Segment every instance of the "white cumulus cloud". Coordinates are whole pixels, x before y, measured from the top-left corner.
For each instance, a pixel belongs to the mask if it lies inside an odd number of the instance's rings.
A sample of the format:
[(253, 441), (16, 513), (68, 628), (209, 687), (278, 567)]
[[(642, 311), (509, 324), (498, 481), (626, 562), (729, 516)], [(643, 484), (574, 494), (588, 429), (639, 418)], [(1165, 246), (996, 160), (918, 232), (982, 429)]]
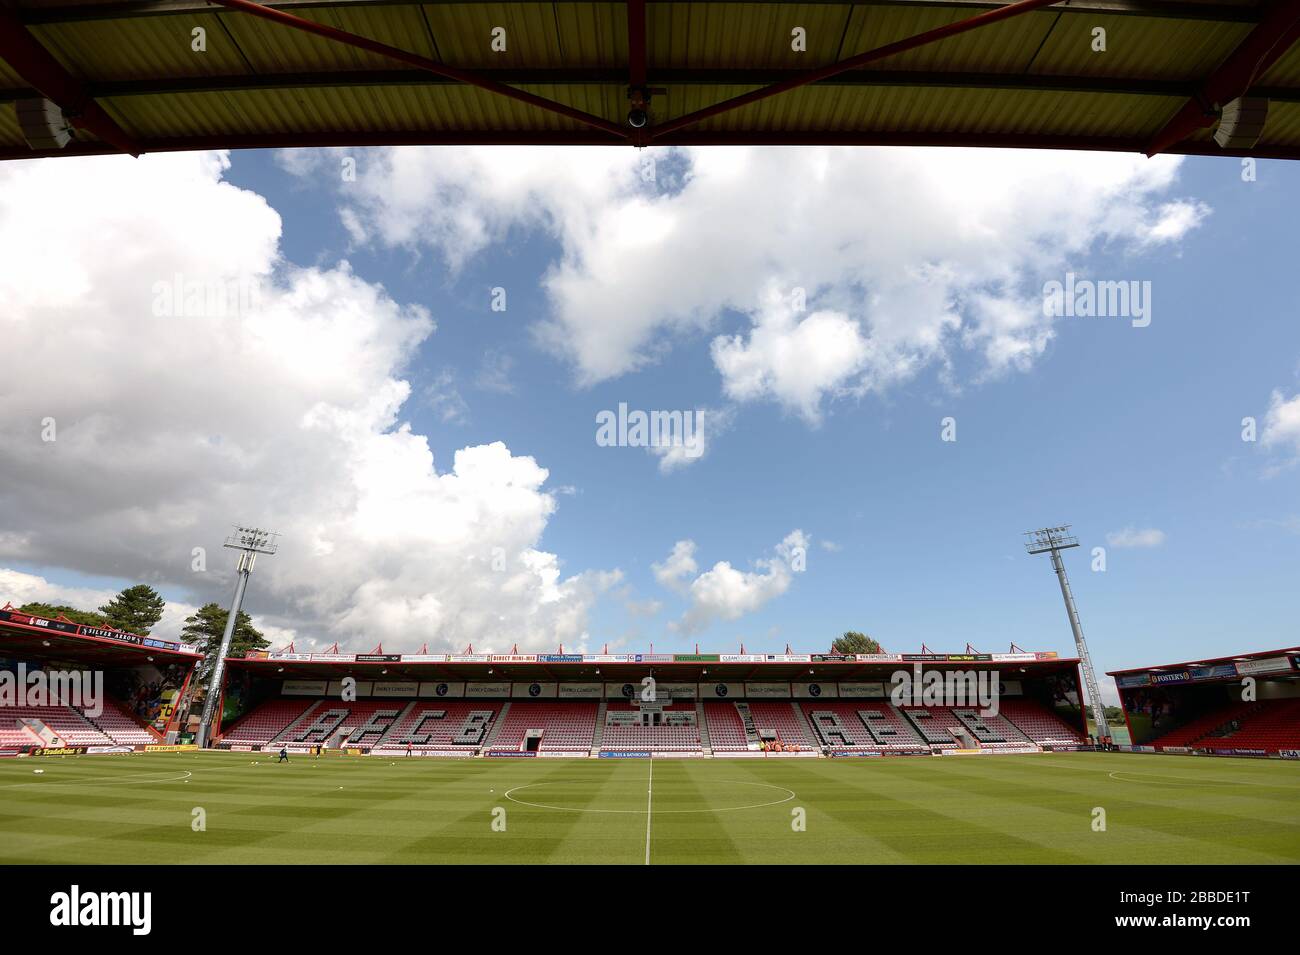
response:
[[(296, 635), (299, 645), (429, 647), (531, 648), (583, 643), (589, 607), (622, 576), (615, 570), (564, 572), (559, 556), (538, 546), (557, 505), (545, 467), (498, 442), (459, 449), (449, 461), (435, 462), (428, 439), (402, 418), (411, 390), (403, 370), (434, 331), (433, 317), (421, 307), (402, 304), (340, 262), (330, 267), (300, 268), (280, 255), (280, 218), (261, 196), (225, 182), (226, 155), (198, 153), (130, 159), (114, 157), (0, 165), (0, 340), (14, 357), (0, 383), (0, 508), (6, 515), (0, 560), (152, 583), (184, 604), (229, 600), (233, 562), (220, 545), (235, 520), (282, 531), (280, 553), (258, 560), (246, 606), (271, 633)], [(196, 287), (250, 291), (217, 308), (185, 290)], [(191, 570), (195, 547), (205, 548), (207, 572)], [(165, 299), (177, 287), (183, 309)]]
[[(695, 577), (684, 589), (690, 603), (682, 617), (669, 628), (684, 635), (699, 632), (718, 620), (731, 621), (756, 611), (789, 589), (796, 567), (801, 567), (809, 544), (808, 536), (796, 528), (774, 548), (776, 557), (754, 560), (755, 571), (738, 570), (726, 561), (719, 561), (711, 568)], [(655, 565), (656, 576), (663, 582), (671, 583), (675, 589), (683, 590), (683, 578), (695, 573), (697, 567), (693, 558), (695, 543), (690, 541), (679, 541), (664, 565)]]
[[(652, 151), (661, 170), (680, 165), (664, 190), (641, 180), (641, 157), (628, 150), (487, 148), (392, 149), (373, 153), (363, 174), (339, 199), (355, 241), (435, 252), (456, 268), (518, 227), (552, 234), (561, 249), (544, 279), (552, 313), (534, 327), (538, 341), (571, 361), (579, 384), (593, 384), (642, 368), (739, 314), (749, 326), (712, 336), (712, 352), (725, 394), (739, 401), (772, 401), (815, 424), (829, 400), (888, 388), (934, 366), (947, 375), (954, 363), (967, 357), (976, 379), (1029, 367), (1047, 348), (1055, 329), (1040, 307), (1043, 283), (1079, 266), (1094, 247), (1112, 242), (1142, 254), (1178, 242), (1209, 214), (1203, 203), (1169, 196), (1181, 160), (1171, 157), (949, 149), (717, 147)], [(294, 153), (285, 162), (295, 172), (336, 157)], [(808, 310), (793, 307), (801, 295)]]
[(1164, 544), (1166, 540), (1165, 532), (1156, 528), (1135, 528), (1130, 526), (1120, 530), (1107, 533), (1106, 538), (1108, 545), (1114, 548), (1151, 548), (1158, 547)]
[(1265, 447), (1284, 447), (1300, 453), (1300, 393), (1287, 399), (1280, 390), (1275, 390), (1272, 394), (1259, 442)]

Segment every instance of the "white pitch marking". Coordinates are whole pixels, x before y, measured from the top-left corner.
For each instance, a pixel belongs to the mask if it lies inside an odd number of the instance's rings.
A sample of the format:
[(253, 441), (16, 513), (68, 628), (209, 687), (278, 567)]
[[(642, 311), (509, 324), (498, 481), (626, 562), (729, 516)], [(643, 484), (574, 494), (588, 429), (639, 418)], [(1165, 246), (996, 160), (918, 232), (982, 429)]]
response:
[(150, 783), (154, 784), (186, 780), (193, 775), (191, 771), (183, 771), (180, 775), (168, 774), (166, 778), (161, 779), (155, 778), (166, 771), (140, 774), (137, 776), (123, 776), (80, 778), (55, 778), (39, 783), (34, 781), (30, 782), (0, 784), (4, 786), (61, 785), (81, 785), (85, 784), (102, 785)]
[(1117, 781), (1142, 783), (1142, 780), (1134, 780), (1120, 777), (1143, 776), (1148, 778), (1170, 780), (1181, 783), (1207, 783), (1213, 785), (1223, 784), (1230, 785), (1245, 785), (1268, 786), (1268, 783), (1259, 783), (1245, 780), (1227, 779), (1217, 780), (1201, 777), (1188, 777), (1133, 771), (1114, 771), (1108, 772), (1108, 776)]
[(646, 866), (650, 864), (650, 852), (652, 807), (653, 767), (653, 756), (649, 761), (650, 768), (647, 795), (647, 821), (646, 838), (645, 861)]
[[(765, 787), (785, 793), (783, 798), (764, 803), (706, 809), (672, 809), (660, 810), (660, 814), (711, 814), (758, 809), (785, 803), (796, 798), (796, 793), (792, 790), (770, 784), (748, 780), (718, 779), (713, 782)], [(612, 809), (560, 806), (531, 802), (518, 798), (514, 794), (522, 790), (548, 784), (546, 783), (530, 783), (508, 789), (504, 794), (504, 798), (516, 803), (533, 808), (580, 813), (615, 814), (640, 814), (647, 811), (636, 809)]]

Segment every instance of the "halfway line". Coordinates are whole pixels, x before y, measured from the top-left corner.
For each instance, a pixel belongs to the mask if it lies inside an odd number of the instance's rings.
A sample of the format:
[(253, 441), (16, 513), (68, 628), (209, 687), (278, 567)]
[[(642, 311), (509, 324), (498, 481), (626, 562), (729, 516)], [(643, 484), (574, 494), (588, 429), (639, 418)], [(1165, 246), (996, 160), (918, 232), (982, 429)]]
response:
[(650, 846), (651, 834), (652, 804), (653, 770), (653, 756), (651, 756), (647, 795), (647, 825), (646, 834), (645, 865), (650, 865)]

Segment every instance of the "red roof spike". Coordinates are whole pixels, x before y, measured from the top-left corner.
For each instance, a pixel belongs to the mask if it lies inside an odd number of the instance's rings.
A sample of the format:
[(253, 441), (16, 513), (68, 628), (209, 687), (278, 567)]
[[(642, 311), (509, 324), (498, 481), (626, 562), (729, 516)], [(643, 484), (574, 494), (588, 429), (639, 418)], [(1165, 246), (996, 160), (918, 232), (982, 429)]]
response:
[(512, 648), (511, 653), (513, 655), (519, 655), (518, 647), (517, 643), (514, 644), (512, 644)]
[(740, 645), (739, 653), (742, 655), (746, 654), (745, 648), (743, 642)]
[(785, 654), (790, 655), (792, 652), (790, 644), (787, 643), (785, 646)]
[(425, 642), (419, 650), (419, 654), (423, 655), (428, 653), (427, 642)]
[(472, 643), (467, 645), (466, 650), (463, 652), (466, 654), (473, 654), (474, 652), (473, 648)]
[(4, 611), (12, 610), (16, 610), (10, 602), (6, 602), (4, 606), (0, 608), (0, 610), (6, 610)]

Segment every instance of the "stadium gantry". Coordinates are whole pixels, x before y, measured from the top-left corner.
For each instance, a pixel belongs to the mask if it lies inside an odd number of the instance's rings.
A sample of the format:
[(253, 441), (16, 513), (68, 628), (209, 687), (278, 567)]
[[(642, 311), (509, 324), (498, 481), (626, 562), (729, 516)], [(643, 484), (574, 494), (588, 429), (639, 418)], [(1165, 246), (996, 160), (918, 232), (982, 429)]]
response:
[(17, 0), (0, 6), (0, 158), (224, 148), (428, 144), (599, 144), (604, 145), (797, 144), (1031, 147), (1286, 158), (1300, 158), (1300, 0), (1022, 0), (1004, 5), (982, 0), (875, 0), (860, 4), (706, 0), (699, 2), (411, 2), (371, 0)]

